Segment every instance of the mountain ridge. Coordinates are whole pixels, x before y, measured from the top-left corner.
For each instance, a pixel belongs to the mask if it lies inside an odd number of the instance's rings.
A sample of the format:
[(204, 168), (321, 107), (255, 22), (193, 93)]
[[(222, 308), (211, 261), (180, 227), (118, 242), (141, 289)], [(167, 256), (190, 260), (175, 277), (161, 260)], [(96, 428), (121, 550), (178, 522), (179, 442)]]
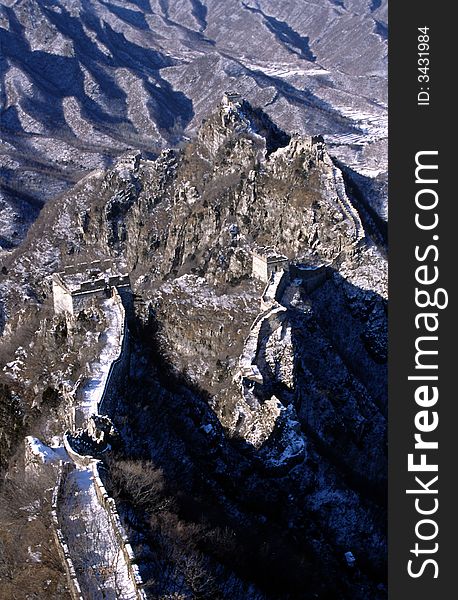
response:
[[(382, 179), (386, 168), (386, 43), (374, 33), (377, 19), (385, 23), (386, 3), (367, 13), (365, 0), (344, 3), (345, 8), (330, 1), (324, 3), (288, 4), (288, 9), (268, 0), (253, 5), (232, 0), (224, 8), (213, 0), (198, 3), (184, 2), (174, 5), (162, 2), (67, 2), (22, 0), (3, 3), (0, 13), (2, 129), (2, 247), (6, 250), (19, 244), (44, 202), (63, 191), (89, 170), (106, 167), (120, 154), (136, 146), (151, 156), (193, 134), (202, 119), (225, 90), (236, 86), (252, 103), (265, 108), (282, 126), (309, 134), (323, 133), (333, 154), (371, 179), (377, 172)], [(368, 185), (365, 195), (386, 219), (386, 193)], [(305, 36), (316, 59), (312, 61), (297, 50)], [(341, 44), (347, 52), (338, 52)], [(347, 43), (352, 30), (352, 44)]]

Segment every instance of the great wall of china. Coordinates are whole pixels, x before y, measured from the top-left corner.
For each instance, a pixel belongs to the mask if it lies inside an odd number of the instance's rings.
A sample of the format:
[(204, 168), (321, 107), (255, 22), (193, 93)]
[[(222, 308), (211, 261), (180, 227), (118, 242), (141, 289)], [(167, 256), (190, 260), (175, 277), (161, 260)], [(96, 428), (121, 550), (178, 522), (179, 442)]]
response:
[[(73, 438), (67, 431), (64, 437), (64, 446), (72, 462), (60, 462), (57, 481), (53, 494), (52, 517), (55, 538), (65, 570), (69, 589), (73, 600), (83, 600), (94, 597), (114, 598), (122, 600), (146, 599), (142, 581), (132, 548), (118, 513), (115, 501), (107, 494), (101, 463), (90, 454), (80, 454), (72, 445)], [(124, 303), (117, 289), (112, 287), (111, 298), (100, 303), (108, 324), (105, 347), (101, 350), (106, 354), (103, 364), (94, 366), (92, 378), (88, 377), (77, 390), (74, 423), (87, 424), (92, 414), (105, 415), (115, 409), (117, 396), (128, 369), (129, 359), (129, 336)], [(99, 544), (100, 563), (96, 567), (99, 573), (92, 573), (90, 577), (83, 566), (85, 555), (85, 544), (81, 542), (81, 536), (89, 536), (88, 546), (94, 543), (95, 537)]]
[[(66, 431), (63, 437), (67, 459), (59, 463), (57, 480), (52, 499), (52, 521), (55, 539), (65, 571), (69, 590), (73, 600), (102, 597), (123, 600), (146, 600), (144, 586), (132, 548), (118, 513), (115, 501), (107, 494), (102, 456), (109, 444), (98, 453), (100, 438), (91, 438), (88, 432), (97, 427), (98, 422), (115, 413), (118, 397), (129, 369), (129, 332), (126, 321), (126, 308), (132, 300), (125, 277), (94, 278), (95, 284), (91, 286), (91, 301), (103, 311), (106, 325), (104, 334), (105, 342), (97, 361), (89, 366), (89, 375), (79, 381), (70, 394), (74, 401), (67, 420), (76, 434)], [(260, 312), (252, 324), (239, 360), (239, 375), (241, 386), (241, 400), (253, 410), (254, 439), (258, 426), (266, 426), (266, 419), (273, 425), (279, 416), (289, 419), (287, 411), (274, 395), (261, 406), (253, 393), (253, 385), (263, 385), (263, 377), (257, 364), (260, 351), (264, 338), (286, 324), (289, 302), (300, 286), (308, 293), (322, 284), (330, 274), (327, 265), (307, 266), (284, 263), (280, 269), (270, 267), (263, 270), (262, 278), (271, 271), (260, 299)], [(76, 292), (63, 284), (61, 278), (54, 278), (55, 312), (65, 312), (67, 318), (73, 319), (74, 309), (61, 311), (81, 290), (80, 283)], [(89, 554), (93, 555), (95, 542), (99, 544), (99, 562), (92, 565), (95, 572), (89, 576), (86, 567)], [(292, 431), (288, 436), (297, 447), (293, 453), (299, 457), (304, 450)], [(62, 303), (63, 292), (71, 298)], [(80, 541), (87, 537), (86, 549)]]
[(260, 303), (261, 311), (256, 317), (245, 340), (244, 348), (239, 360), (239, 367), (242, 378), (262, 384), (262, 377), (256, 364), (256, 359), (260, 346), (263, 330), (267, 327), (272, 331), (281, 326), (285, 314), (287, 310), (288, 300), (287, 296), (299, 285), (307, 292), (311, 292), (318, 287), (325, 281), (329, 274), (327, 266), (308, 267), (295, 265), (290, 265), (288, 270), (283, 270), (272, 273), (262, 293)]
[[(295, 297), (301, 290), (309, 293), (322, 285), (332, 272), (327, 265), (308, 266), (291, 263), (280, 270), (272, 271), (260, 298), (260, 310), (251, 327), (239, 359), (238, 370), (234, 380), (240, 385), (240, 395), (234, 406), (231, 430), (260, 452), (262, 457), (262, 469), (267, 472), (284, 472), (302, 460), (307, 452), (293, 404), (285, 404), (273, 393), (271, 371), (267, 361), (269, 353), (275, 346), (287, 355), (283, 375), (292, 382), (294, 376), (293, 351), (291, 339), (291, 327), (290, 320)], [(266, 442), (272, 438), (272, 443), (267, 451)], [(272, 437), (275, 431), (275, 442)]]

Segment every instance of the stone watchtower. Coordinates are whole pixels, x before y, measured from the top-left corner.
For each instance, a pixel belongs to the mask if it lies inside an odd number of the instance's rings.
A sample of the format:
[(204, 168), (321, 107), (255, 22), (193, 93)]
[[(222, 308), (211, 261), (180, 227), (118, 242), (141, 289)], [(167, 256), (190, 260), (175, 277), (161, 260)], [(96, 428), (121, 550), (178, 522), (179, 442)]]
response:
[(272, 273), (283, 271), (288, 271), (289, 265), (289, 261), (287, 257), (276, 252), (275, 248), (269, 247), (262, 247), (253, 251), (252, 268), (252, 273), (253, 277), (257, 278), (267, 283)]
[(234, 114), (238, 113), (242, 106), (243, 102), (241, 95), (236, 92), (230, 92), (228, 91), (223, 94), (222, 100), (221, 121), (223, 127), (226, 127), (234, 118)]
[(99, 302), (105, 298), (109, 297), (113, 288), (117, 289), (123, 300), (125, 295), (130, 296), (130, 280), (128, 274), (119, 274), (113, 266), (110, 260), (85, 263), (65, 268), (62, 272), (54, 274), (52, 278), (54, 309), (55, 315), (64, 313), (75, 317), (82, 310), (87, 308), (95, 302)]
[(242, 103), (242, 97), (239, 93), (231, 91), (227, 91), (223, 94), (222, 101), (222, 105), (225, 107), (231, 107), (235, 105), (241, 105)]

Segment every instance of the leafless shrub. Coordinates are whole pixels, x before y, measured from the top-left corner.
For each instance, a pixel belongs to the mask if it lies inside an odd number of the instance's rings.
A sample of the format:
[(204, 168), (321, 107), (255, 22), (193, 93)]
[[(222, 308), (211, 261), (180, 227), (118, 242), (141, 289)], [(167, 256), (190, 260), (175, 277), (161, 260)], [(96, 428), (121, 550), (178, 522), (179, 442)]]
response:
[(165, 485), (162, 470), (155, 467), (152, 462), (144, 461), (123, 460), (125, 461), (112, 461), (110, 464), (110, 482), (114, 496), (129, 500), (136, 507), (145, 510), (151, 513), (156, 512), (160, 512), (170, 505), (170, 500), (165, 496), (164, 489)]

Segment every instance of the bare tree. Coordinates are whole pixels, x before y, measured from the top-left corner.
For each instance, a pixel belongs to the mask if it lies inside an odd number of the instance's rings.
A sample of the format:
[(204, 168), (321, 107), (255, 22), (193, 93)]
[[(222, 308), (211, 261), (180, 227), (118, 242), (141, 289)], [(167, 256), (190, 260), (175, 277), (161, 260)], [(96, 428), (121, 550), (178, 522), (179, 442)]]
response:
[(218, 588), (214, 579), (209, 572), (208, 567), (204, 558), (200, 553), (193, 552), (192, 554), (181, 554), (178, 561), (179, 568), (183, 575), (186, 585), (190, 590), (196, 600), (205, 600), (216, 599), (218, 596)]
[(164, 490), (165, 484), (162, 470), (154, 466), (152, 462), (146, 461), (141, 461), (125, 460), (125, 461), (110, 462), (110, 482), (113, 487), (113, 494), (118, 497), (123, 497), (127, 499), (135, 506), (143, 509), (151, 513), (156, 513), (170, 506), (170, 499), (165, 497)]

